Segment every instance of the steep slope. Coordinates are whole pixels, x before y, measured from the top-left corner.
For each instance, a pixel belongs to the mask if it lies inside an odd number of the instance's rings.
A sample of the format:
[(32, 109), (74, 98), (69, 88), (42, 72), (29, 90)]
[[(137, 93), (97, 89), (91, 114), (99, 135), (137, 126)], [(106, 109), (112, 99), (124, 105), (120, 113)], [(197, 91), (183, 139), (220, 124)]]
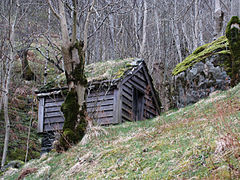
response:
[(223, 178), (240, 178), (240, 146), (239, 142), (240, 128), (240, 84), (228, 91), (211, 94), (209, 98), (202, 100), (195, 104), (179, 110), (172, 110), (154, 119), (133, 123), (126, 123), (115, 126), (104, 127), (108, 135), (97, 136), (90, 142), (84, 145), (79, 144), (71, 148), (68, 152), (60, 154), (52, 152), (44, 156), (37, 160), (33, 160), (28, 163), (20, 170), (10, 169), (5, 175), (4, 179), (15, 179), (21, 175), (22, 177), (26, 175), (25, 179), (128, 179), (152, 179), (156, 178), (161, 179), (204, 178), (214, 178), (218, 179)]

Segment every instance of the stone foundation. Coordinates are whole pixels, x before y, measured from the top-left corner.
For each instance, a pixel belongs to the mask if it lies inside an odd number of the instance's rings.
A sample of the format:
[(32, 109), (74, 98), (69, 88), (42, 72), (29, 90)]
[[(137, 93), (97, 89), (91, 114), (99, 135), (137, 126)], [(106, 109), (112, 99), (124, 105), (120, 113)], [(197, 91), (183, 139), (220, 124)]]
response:
[(42, 154), (47, 153), (51, 151), (52, 150), (52, 146), (55, 139), (55, 135), (54, 132), (47, 132), (49, 133), (44, 133), (42, 138), (41, 147), (41, 155), (44, 155)]

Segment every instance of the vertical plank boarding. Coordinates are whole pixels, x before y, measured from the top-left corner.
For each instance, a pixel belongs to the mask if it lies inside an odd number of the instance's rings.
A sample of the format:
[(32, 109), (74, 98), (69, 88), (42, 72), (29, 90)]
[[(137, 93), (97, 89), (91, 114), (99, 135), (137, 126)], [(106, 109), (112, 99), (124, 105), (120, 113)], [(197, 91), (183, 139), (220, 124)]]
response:
[(117, 89), (114, 89), (114, 107), (113, 114), (114, 112), (113, 117), (113, 119), (115, 123), (122, 123), (121, 114), (121, 108), (122, 104), (121, 99), (121, 93), (120, 95), (121, 91), (121, 88)]
[(38, 114), (38, 133), (42, 133), (43, 131), (43, 127), (44, 121), (43, 123), (44, 119), (44, 100), (45, 98), (44, 97), (40, 97), (39, 103)]

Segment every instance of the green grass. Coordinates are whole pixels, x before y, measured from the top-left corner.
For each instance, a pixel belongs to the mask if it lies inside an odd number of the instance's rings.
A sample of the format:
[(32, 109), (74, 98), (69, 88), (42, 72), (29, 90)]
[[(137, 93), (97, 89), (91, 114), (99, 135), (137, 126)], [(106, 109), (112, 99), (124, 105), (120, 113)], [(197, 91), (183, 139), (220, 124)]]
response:
[[(108, 135), (103, 135), (94, 139), (85, 145), (78, 144), (65, 153), (59, 154), (53, 151), (40, 159), (31, 161), (15, 173), (9, 176), (5, 176), (4, 179), (16, 179), (25, 169), (34, 167), (39, 169), (37, 172), (26, 176), (26, 179), (43, 179), (47, 178), (52, 179), (191, 179), (199, 179), (203, 178), (208, 179), (236, 179), (240, 178), (239, 172), (240, 166), (239, 162), (240, 148), (239, 142), (240, 128), (240, 84), (236, 87), (226, 92), (220, 92), (195, 104), (182, 109), (169, 111), (154, 119), (133, 123), (128, 122), (117, 126), (103, 127), (108, 131)], [(220, 140), (225, 138), (233, 139), (228, 144), (225, 151), (216, 151)]]

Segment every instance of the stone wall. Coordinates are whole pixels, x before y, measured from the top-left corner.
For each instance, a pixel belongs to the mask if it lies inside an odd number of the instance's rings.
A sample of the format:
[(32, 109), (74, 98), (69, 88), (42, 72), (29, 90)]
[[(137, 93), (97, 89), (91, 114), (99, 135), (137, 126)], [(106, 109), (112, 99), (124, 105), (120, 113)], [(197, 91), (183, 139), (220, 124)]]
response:
[(176, 107), (179, 108), (183, 107), (187, 105), (192, 104), (198, 101), (203, 98), (207, 97), (211, 93), (217, 90), (227, 90), (230, 86), (230, 78), (227, 74), (223, 67), (224, 62), (230, 55), (222, 55), (213, 55), (207, 58), (203, 61), (201, 61), (195, 64), (190, 68), (182, 72), (174, 77), (174, 88), (172, 97)]
[(55, 139), (55, 135), (54, 132), (47, 132), (49, 133), (45, 133), (41, 136), (44, 136), (42, 137), (41, 148), (41, 155), (44, 155), (42, 154), (47, 153), (51, 151), (52, 150), (52, 146)]

